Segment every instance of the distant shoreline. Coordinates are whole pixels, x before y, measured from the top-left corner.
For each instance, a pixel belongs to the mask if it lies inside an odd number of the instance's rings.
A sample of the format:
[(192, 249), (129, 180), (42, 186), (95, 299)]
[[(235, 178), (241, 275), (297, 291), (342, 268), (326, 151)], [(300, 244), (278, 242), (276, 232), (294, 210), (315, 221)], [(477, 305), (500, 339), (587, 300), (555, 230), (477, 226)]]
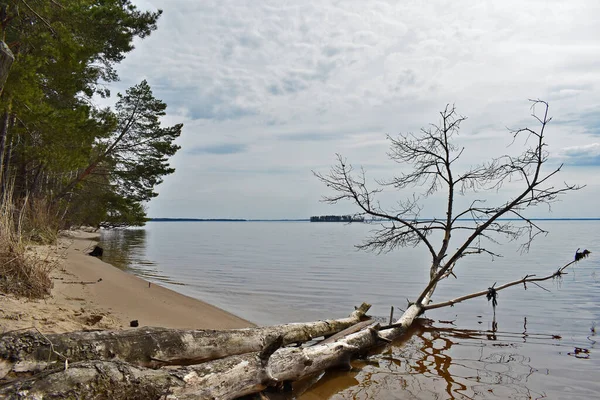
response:
[(185, 218), (150, 218), (147, 222), (309, 222), (309, 219), (231, 219), (223, 218), (207, 219)]
[[(150, 218), (147, 222), (310, 222), (310, 218), (298, 219), (239, 219), (217, 218), (210, 219), (188, 218)], [(600, 221), (600, 217), (596, 218), (529, 218), (533, 221)], [(513, 218), (500, 218), (501, 221), (518, 221), (521, 219)], [(386, 222), (382, 219), (376, 219), (372, 220), (365, 220), (366, 223), (373, 222)], [(458, 219), (458, 221), (473, 221), (470, 219)]]
[(206, 219), (184, 218), (150, 218), (148, 222), (246, 222), (249, 220), (243, 219), (227, 219), (223, 218), (213, 219)]

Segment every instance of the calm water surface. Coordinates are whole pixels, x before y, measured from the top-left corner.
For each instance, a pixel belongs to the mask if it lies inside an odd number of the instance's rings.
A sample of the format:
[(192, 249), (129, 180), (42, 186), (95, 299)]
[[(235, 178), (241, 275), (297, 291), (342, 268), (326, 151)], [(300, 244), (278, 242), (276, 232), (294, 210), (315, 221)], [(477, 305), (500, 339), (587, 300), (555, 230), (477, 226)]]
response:
[[(492, 248), (505, 256), (492, 260), (485, 256), (466, 257), (455, 271), (459, 279), (443, 281), (433, 300), (442, 301), (531, 274), (545, 275), (570, 261), (577, 247), (592, 249), (592, 257), (580, 263), (560, 280), (543, 282), (546, 291), (532, 285), (525, 290), (518, 286), (500, 292), (495, 314), (485, 298), (474, 299), (454, 307), (427, 312), (428, 321), (418, 325), (408, 337), (363, 360), (354, 361), (352, 372), (327, 372), (301, 399), (538, 399), (600, 399), (600, 359), (597, 352), (600, 327), (600, 263), (596, 256), (600, 251), (600, 221), (542, 221), (541, 225), (551, 233), (536, 241), (528, 254), (521, 255), (513, 244)], [(401, 249), (390, 254), (378, 255), (355, 250), (354, 245), (360, 243), (373, 227), (366, 224), (283, 222), (153, 222), (143, 229), (103, 232), (104, 260), (152, 281), (208, 302), (260, 325), (347, 316), (360, 302), (373, 304), (370, 314), (387, 319), (391, 306), (406, 309), (407, 298), (414, 299), (426, 283), (428, 273), (427, 254), (424, 249)]]

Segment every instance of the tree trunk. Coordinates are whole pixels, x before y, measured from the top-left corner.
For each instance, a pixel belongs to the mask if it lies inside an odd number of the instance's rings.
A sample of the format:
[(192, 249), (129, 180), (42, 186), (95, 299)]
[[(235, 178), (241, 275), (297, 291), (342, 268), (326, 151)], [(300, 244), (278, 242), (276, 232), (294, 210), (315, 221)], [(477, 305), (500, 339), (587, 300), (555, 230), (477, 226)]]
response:
[[(3, 89), (11, 67), (15, 58), (12, 52), (3, 40), (0, 43), (0, 96), (2, 95)], [(2, 118), (0, 129), (0, 181), (4, 175), (3, 171), (5, 150), (8, 131), (11, 105), (11, 99), (9, 98), (6, 103), (7, 105), (6, 110)]]
[[(0, 157), (4, 154), (3, 159), (0, 163), (0, 178), (1, 184), (0, 186), (1, 190), (0, 194), (3, 195), (6, 191), (7, 187), (11, 186), (11, 170), (12, 155), (15, 139), (14, 135), (10, 135), (10, 139), (6, 142), (4, 151)], [(14, 114), (13, 117), (14, 120)]]
[[(29, 190), (31, 195), (33, 195), (33, 197), (36, 197), (38, 193), (41, 193), (40, 187), (40, 179), (42, 175), (45, 166), (44, 163), (40, 163), (37, 167), (35, 167), (31, 186)], [(33, 201), (32, 204), (33, 206)]]
[(268, 386), (288, 381), (295, 381), (330, 368), (348, 365), (350, 359), (385, 341), (389, 341), (403, 334), (422, 310), (422, 306), (412, 305), (396, 323), (393, 328), (380, 331), (371, 326), (333, 342), (300, 348), (285, 347), (274, 350), (273, 343), (281, 346), (282, 336), (265, 343), (263, 351), (231, 356), (197, 365), (182, 367), (165, 367), (159, 370), (144, 369), (119, 361), (86, 361), (66, 366), (50, 372), (45, 372), (25, 381), (12, 382), (0, 389), (0, 395), (18, 399), (20, 394), (33, 398), (61, 398), (77, 396), (91, 398), (131, 399), (135, 398), (204, 399), (230, 399), (264, 390)]
[(229, 357), (193, 366), (173, 368), (169, 367), (158, 370), (141, 368), (119, 361), (86, 361), (70, 365), (66, 370), (62, 368), (40, 374), (28, 380), (12, 383), (0, 389), (0, 397), (19, 398), (19, 393), (28, 398), (60, 399), (64, 398), (159, 399), (169, 395), (168, 399), (234, 399), (241, 396), (262, 391), (270, 385), (286, 381), (293, 381), (325, 369), (348, 363), (351, 355), (355, 352), (355, 348), (338, 344), (301, 348), (284, 348), (277, 351), (271, 358), (266, 361), (260, 357), (260, 353), (251, 353)]
[(10, 106), (10, 99), (5, 111), (0, 119), (0, 177), (4, 177), (4, 170), (6, 146), (9, 128), (10, 115), (11, 105)]
[(0, 43), (0, 95), (1, 95), (7, 78), (9, 74), (10, 69), (15, 59), (14, 55), (10, 49), (3, 40)]
[(57, 201), (62, 199), (69, 194), (74, 187), (82, 181), (94, 171), (98, 165), (101, 159), (99, 159), (89, 164), (86, 168), (82, 173), (78, 175), (67, 184), (52, 201), (56, 203)]
[(9, 374), (16, 376), (20, 373), (38, 372), (46, 368), (61, 364), (67, 359), (71, 362), (90, 360), (119, 360), (144, 367), (155, 368), (166, 365), (189, 365), (233, 355), (261, 351), (267, 342), (276, 337), (282, 337), (282, 345), (305, 342), (318, 337), (332, 335), (359, 322), (371, 306), (364, 303), (347, 318), (303, 323), (295, 323), (266, 327), (218, 331), (212, 330), (182, 330), (146, 327), (141, 329), (121, 331), (97, 331), (44, 335), (36, 331), (24, 332), (10, 332), (0, 336), (0, 379)]

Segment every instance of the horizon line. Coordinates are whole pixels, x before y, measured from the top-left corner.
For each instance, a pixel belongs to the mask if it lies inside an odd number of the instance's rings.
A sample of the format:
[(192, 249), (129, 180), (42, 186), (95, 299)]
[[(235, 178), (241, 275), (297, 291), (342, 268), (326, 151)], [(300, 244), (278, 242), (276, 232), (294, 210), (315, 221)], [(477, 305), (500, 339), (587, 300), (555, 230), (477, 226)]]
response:
[[(176, 221), (185, 222), (266, 222), (271, 221), (275, 222), (294, 221), (300, 222), (305, 221), (310, 222), (310, 218), (204, 218), (182, 217), (150, 217), (147, 222), (178, 222)], [(562, 217), (552, 218), (542, 217), (540, 218), (528, 218), (529, 220), (536, 221), (587, 221), (600, 220), (600, 217)], [(511, 221), (520, 221), (520, 218), (499, 218), (496, 220)], [(473, 219), (467, 218), (461, 218), (456, 221), (473, 221)], [(429, 220), (433, 220), (433, 218), (419, 218), (418, 221)], [(372, 219), (377, 222), (384, 221), (386, 219)], [(364, 221), (367, 223), (372, 221), (368, 219)]]

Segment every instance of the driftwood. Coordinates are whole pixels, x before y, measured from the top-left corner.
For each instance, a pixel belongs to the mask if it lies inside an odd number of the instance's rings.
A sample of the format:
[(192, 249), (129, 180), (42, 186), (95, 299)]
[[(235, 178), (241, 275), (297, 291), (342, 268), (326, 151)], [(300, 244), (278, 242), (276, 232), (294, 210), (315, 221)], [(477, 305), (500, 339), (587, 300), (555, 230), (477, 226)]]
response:
[(364, 354), (372, 347), (384, 343), (401, 335), (422, 311), (422, 307), (413, 304), (391, 330), (377, 331), (370, 326), (330, 343), (319, 344), (308, 347), (277, 347), (284, 343), (283, 336), (278, 336), (263, 344), (263, 351), (231, 356), (197, 365), (178, 367), (169, 366), (156, 370), (138, 367), (122, 361), (87, 361), (66, 365), (51, 371), (43, 372), (28, 380), (11, 382), (0, 389), (0, 396), (19, 398), (19, 393), (26, 397), (62, 398), (85, 392), (87, 398), (100, 398), (105, 397), (120, 398), (219, 399), (232, 399), (248, 394), (260, 392), (269, 386), (288, 381), (295, 381), (332, 367), (347, 366), (352, 358)]
[(92, 251), (88, 253), (91, 256), (97, 257), (101, 258), (103, 255), (103, 248), (99, 246), (95, 246)]
[(367, 320), (358, 323), (335, 334), (317, 343), (321, 345), (323, 344), (332, 343), (344, 337), (357, 332), (370, 326), (375, 323), (371, 320)]
[(167, 365), (191, 365), (232, 355), (261, 351), (272, 338), (282, 337), (282, 345), (305, 342), (321, 336), (329, 336), (358, 323), (371, 306), (364, 303), (347, 318), (303, 323), (293, 323), (266, 327), (218, 331), (212, 330), (183, 330), (147, 327), (134, 330), (118, 331), (95, 331), (45, 335), (35, 331), (23, 332), (10, 332), (0, 336), (0, 379), (8, 374), (15, 376), (21, 373), (37, 372), (63, 363), (67, 360), (72, 363), (79, 361), (101, 360), (106, 361), (120, 360), (143, 367), (155, 368)]
[[(120, 361), (85, 361), (40, 374), (29, 380), (13, 382), (0, 389), (0, 396), (19, 398), (19, 394), (28, 397), (61, 398), (84, 394), (89, 398), (99, 398), (104, 397), (119, 398), (218, 399), (233, 399), (243, 395), (260, 392), (269, 386), (288, 381), (295, 381), (326, 369), (349, 364), (350, 359), (381, 343), (381, 338), (389, 340), (401, 335), (421, 311), (420, 307), (412, 306), (396, 324), (400, 327), (377, 332), (366, 328), (343, 338), (335, 342), (300, 348), (292, 347), (279, 348), (270, 355), (258, 352), (232, 356), (196, 365), (183, 367), (165, 367), (159, 370), (142, 368)], [(270, 342), (265, 348), (269, 347), (278, 337)]]

